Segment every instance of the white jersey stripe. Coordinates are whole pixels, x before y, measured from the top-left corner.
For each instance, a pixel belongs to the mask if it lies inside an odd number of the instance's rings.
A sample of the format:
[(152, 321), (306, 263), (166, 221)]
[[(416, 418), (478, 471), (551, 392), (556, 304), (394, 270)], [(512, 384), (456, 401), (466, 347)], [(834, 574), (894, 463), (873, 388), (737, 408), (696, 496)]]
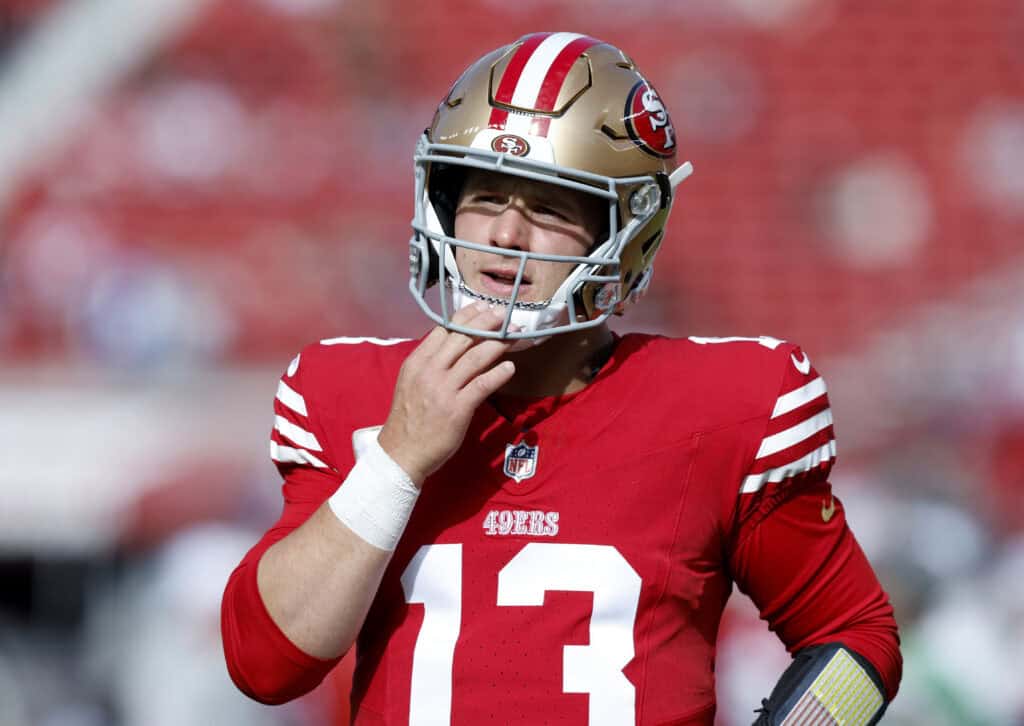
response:
[(358, 344), (366, 342), (382, 346), (388, 346), (395, 345), (410, 339), (406, 338), (388, 338), (366, 337), (338, 337), (336, 338), (324, 339), (320, 341), (321, 345), (329, 346), (341, 344)]
[(287, 463), (308, 464), (318, 468), (327, 468), (326, 464), (310, 453), (304, 450), (281, 445), (271, 439), (270, 444), (270, 455), (272, 460), (281, 463)]
[(314, 434), (311, 433), (280, 416), (275, 416), (275, 429), (281, 433), (284, 437), (304, 448), (316, 451), (323, 451)]
[(833, 419), (830, 409), (825, 409), (817, 414), (785, 430), (773, 435), (767, 436), (763, 439), (756, 456), (758, 459), (778, 452), (797, 444), (833, 424)]
[[(559, 32), (552, 34), (541, 42), (533, 52), (522, 70), (511, 100), (511, 105), (523, 108), (534, 108), (543, 83), (554, 62), (558, 56), (570, 43), (583, 36), (579, 34)], [(505, 126), (505, 132), (530, 136), (534, 117), (521, 114), (510, 111)]]
[(750, 475), (745, 478), (740, 493), (752, 493), (761, 489), (765, 484), (781, 482), (787, 478), (809, 471), (824, 462), (832, 460), (836, 454), (836, 444), (834, 439), (807, 455), (781, 466), (756, 474)]
[(826, 386), (823, 378), (818, 377), (806, 385), (782, 395), (778, 398), (771, 417), (775, 418), (796, 409), (805, 404), (823, 395), (827, 392)]
[(304, 416), (308, 416), (306, 405), (302, 396), (290, 387), (282, 380), (279, 383), (276, 395), (277, 400), (293, 411)]

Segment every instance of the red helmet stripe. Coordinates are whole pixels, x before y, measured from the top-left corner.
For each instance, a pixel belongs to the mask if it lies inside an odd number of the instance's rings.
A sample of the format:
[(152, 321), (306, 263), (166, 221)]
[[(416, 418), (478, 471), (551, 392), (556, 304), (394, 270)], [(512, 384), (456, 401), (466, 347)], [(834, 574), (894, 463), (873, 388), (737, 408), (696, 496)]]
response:
[[(600, 41), (587, 36), (582, 36), (569, 43), (559, 54), (551, 66), (539, 90), (535, 106), (539, 110), (549, 111), (553, 110), (559, 94), (569, 71), (583, 52)], [(535, 119), (533, 123), (533, 134), (546, 137), (550, 125), (551, 117), (541, 117)]]
[[(537, 33), (526, 37), (509, 62), (499, 84), (494, 100), (499, 103), (510, 104), (512, 100), (516, 86), (529, 59), (538, 46), (553, 33)], [(500, 108), (492, 108), (489, 123), (489, 128), (504, 128), (508, 115), (508, 111)]]

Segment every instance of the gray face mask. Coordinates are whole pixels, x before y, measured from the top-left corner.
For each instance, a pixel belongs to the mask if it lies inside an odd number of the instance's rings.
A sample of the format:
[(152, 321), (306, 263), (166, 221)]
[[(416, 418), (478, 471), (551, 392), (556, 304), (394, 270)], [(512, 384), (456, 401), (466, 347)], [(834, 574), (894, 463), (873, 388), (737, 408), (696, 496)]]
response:
[[(650, 281), (650, 267), (631, 287), (629, 295), (623, 296), (621, 281), (621, 255), (626, 246), (659, 210), (661, 201), (659, 187), (649, 175), (619, 179), (566, 168), (547, 162), (514, 157), (485, 148), (473, 148), (431, 143), (425, 135), (419, 141), (414, 157), (416, 178), (416, 204), (410, 248), (410, 293), (431, 320), (449, 329), (478, 337), (523, 340), (514, 350), (526, 348), (556, 334), (595, 327), (636, 299)], [(445, 231), (427, 191), (427, 176), (431, 163), (486, 170), (562, 187), (596, 196), (608, 205), (607, 237), (586, 256), (547, 255), (520, 250), (502, 249), (455, 238)], [(457, 247), (516, 259), (518, 272), (508, 299), (496, 298), (466, 287), (455, 260)], [(572, 271), (548, 301), (539, 302), (519, 300), (519, 288), (528, 261), (570, 263)], [(505, 310), (503, 326), (497, 331), (471, 329), (451, 323), (452, 316), (463, 307), (481, 299)], [(622, 189), (632, 189), (629, 220), (620, 228), (618, 206)], [(580, 293), (586, 285), (596, 290), (594, 309), (589, 313), (584, 309)], [(433, 306), (427, 299), (428, 289), (439, 281), (439, 300)], [(679, 168), (671, 180), (678, 184), (692, 169), (688, 163)]]

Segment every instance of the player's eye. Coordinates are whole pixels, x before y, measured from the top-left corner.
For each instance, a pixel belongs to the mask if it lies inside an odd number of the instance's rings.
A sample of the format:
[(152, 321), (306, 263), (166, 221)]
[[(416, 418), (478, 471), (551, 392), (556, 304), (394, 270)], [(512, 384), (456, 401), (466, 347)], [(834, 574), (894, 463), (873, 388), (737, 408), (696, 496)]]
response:
[(540, 204), (533, 207), (534, 213), (544, 217), (552, 218), (562, 222), (572, 223), (575, 222), (569, 210), (559, 207), (544, 204)]
[(498, 192), (483, 190), (473, 192), (469, 195), (470, 201), (480, 204), (502, 205), (507, 202), (507, 196)]

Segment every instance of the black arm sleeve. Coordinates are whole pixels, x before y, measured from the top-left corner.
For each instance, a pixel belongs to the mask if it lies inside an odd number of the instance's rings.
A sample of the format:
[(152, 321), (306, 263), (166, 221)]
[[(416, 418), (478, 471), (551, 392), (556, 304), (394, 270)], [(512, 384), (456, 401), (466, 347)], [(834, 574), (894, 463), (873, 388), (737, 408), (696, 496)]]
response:
[(769, 697), (762, 702), (758, 717), (752, 726), (779, 726), (784, 723), (798, 723), (808, 726), (831, 726), (835, 724), (847, 724), (851, 726), (872, 726), (880, 720), (887, 705), (881, 678), (869, 661), (840, 643), (829, 643), (806, 648), (797, 652), (791, 664), (783, 673)]

